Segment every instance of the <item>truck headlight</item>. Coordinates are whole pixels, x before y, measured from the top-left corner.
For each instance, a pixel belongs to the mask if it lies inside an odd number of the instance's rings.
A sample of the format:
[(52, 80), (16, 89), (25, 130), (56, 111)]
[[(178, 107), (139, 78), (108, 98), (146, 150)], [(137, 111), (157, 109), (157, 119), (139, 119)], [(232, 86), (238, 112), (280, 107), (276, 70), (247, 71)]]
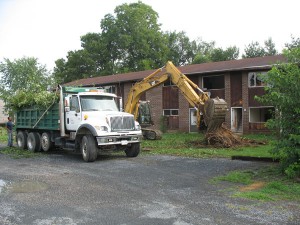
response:
[(135, 125), (135, 129), (136, 131), (140, 131), (141, 129), (141, 128), (140, 124), (136, 122)]
[(100, 131), (104, 131), (107, 132), (108, 130), (109, 129), (105, 126), (95, 126), (96, 129)]

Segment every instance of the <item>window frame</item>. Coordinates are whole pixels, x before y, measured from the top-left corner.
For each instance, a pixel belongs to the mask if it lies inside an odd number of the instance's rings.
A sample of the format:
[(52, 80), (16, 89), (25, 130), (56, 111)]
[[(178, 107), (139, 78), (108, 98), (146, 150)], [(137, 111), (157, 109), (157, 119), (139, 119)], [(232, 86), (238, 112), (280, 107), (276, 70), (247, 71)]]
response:
[(253, 109), (257, 109), (255, 110), (259, 109), (259, 110), (263, 109), (268, 110), (273, 109), (275, 113), (275, 107), (273, 106), (264, 106), (262, 107), (249, 107), (249, 123), (266, 123), (268, 119), (265, 121), (252, 121), (250, 120), (254, 117), (250, 115), (252, 114), (250, 113), (252, 113), (251, 110)]
[[(163, 116), (179, 116), (179, 109), (163, 109)], [(166, 112), (169, 111), (169, 114), (167, 115), (164, 113)], [(176, 112), (178, 113), (173, 113)]]
[[(202, 81), (202, 89), (205, 90), (220, 90), (225, 89), (225, 74), (220, 74), (216, 75), (206, 76), (205, 75), (201, 77)], [(223, 77), (223, 84), (224, 84), (222, 88), (210, 88), (204, 87), (204, 78), (211, 78), (214, 77)]]
[[(256, 71), (257, 72), (253, 71), (255, 72), (248, 72), (248, 86), (249, 88), (256, 87), (263, 87), (267, 86), (266, 83), (265, 83), (258, 77), (261, 75), (265, 76), (267, 73), (267, 71), (260, 71), (262, 72)], [(253, 85), (251, 85), (251, 80), (252, 80), (251, 76), (255, 76), (253, 78)], [(257, 85), (257, 82), (261, 82), (261, 84), (259, 85)]]

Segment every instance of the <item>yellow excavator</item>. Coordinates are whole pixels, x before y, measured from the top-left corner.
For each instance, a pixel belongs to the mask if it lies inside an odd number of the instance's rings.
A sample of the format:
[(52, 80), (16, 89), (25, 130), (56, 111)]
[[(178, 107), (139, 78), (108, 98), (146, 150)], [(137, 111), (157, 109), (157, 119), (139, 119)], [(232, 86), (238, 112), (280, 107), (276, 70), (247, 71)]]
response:
[(142, 127), (143, 136), (147, 139), (151, 139), (153, 140), (161, 138), (161, 132), (147, 127), (151, 126), (152, 124), (149, 102), (145, 101), (140, 101), (140, 96), (147, 91), (165, 82), (170, 79), (173, 84), (176, 85), (188, 102), (196, 109), (197, 117), (197, 126), (200, 127), (201, 117), (202, 113), (204, 121), (207, 128), (207, 133), (213, 133), (220, 128), (225, 120), (225, 116), (227, 109), (227, 104), (224, 99), (216, 98), (210, 98), (208, 93), (202, 90), (185, 75), (178, 70), (171, 61), (168, 61), (165, 66), (157, 70), (139, 82), (135, 83), (130, 90), (128, 96), (125, 106), (125, 111), (134, 115), (135, 119), (139, 121)]

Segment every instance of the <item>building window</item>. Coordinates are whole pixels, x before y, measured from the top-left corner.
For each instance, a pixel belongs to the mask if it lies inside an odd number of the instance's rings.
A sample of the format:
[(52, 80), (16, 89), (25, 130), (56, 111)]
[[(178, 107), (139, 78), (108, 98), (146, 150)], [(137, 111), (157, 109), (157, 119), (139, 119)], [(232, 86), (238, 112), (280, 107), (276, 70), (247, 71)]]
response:
[(106, 93), (111, 93), (115, 94), (116, 93), (116, 89), (115, 86), (103, 86), (103, 90), (104, 89)]
[(258, 108), (249, 108), (249, 122), (252, 123), (263, 123), (270, 119), (274, 117), (274, 113), (275, 111), (274, 107), (262, 107)]
[(213, 89), (224, 89), (225, 87), (224, 75), (219, 75), (215, 76), (204, 76), (203, 79), (203, 88), (206, 89), (210, 90)]
[(167, 109), (163, 110), (163, 115), (166, 116), (178, 116), (178, 109)]
[(248, 75), (248, 79), (249, 87), (258, 87), (265, 86), (265, 83), (262, 81), (261, 76), (265, 75), (267, 73), (265, 72), (250, 72)]

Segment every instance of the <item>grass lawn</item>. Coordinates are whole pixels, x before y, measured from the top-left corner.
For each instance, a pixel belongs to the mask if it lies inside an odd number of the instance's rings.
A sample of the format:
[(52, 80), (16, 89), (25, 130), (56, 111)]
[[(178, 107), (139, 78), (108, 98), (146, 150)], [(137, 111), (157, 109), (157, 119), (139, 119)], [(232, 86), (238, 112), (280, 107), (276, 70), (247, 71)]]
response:
[[(300, 202), (300, 183), (289, 179), (282, 174), (278, 165), (274, 165), (256, 171), (252, 170), (244, 171), (236, 170), (238, 171), (233, 171), (224, 176), (215, 177), (211, 180), (213, 184), (216, 184), (224, 181), (233, 183), (233, 188), (230, 189), (231, 197), (245, 198), (254, 200), (265, 201), (290, 200)], [(299, 209), (300, 211), (300, 204)]]
[(0, 143), (6, 143), (7, 145), (7, 138), (8, 140), (7, 133), (7, 132), (5, 128), (1, 127), (0, 128)]
[(196, 142), (200, 142), (204, 140), (204, 134), (198, 133), (164, 133), (162, 140), (143, 140), (142, 145), (143, 153), (148, 154), (161, 154), (179, 156), (192, 157), (199, 158), (218, 157), (222, 157), (229, 158), (232, 156), (240, 156), (263, 157), (273, 157), (270, 153), (272, 147), (271, 143), (274, 138), (270, 135), (247, 135), (242, 137), (245, 138), (254, 140), (258, 140), (267, 144), (261, 144), (254, 146), (242, 146), (231, 148), (217, 148), (204, 146), (200, 146), (193, 144)]

